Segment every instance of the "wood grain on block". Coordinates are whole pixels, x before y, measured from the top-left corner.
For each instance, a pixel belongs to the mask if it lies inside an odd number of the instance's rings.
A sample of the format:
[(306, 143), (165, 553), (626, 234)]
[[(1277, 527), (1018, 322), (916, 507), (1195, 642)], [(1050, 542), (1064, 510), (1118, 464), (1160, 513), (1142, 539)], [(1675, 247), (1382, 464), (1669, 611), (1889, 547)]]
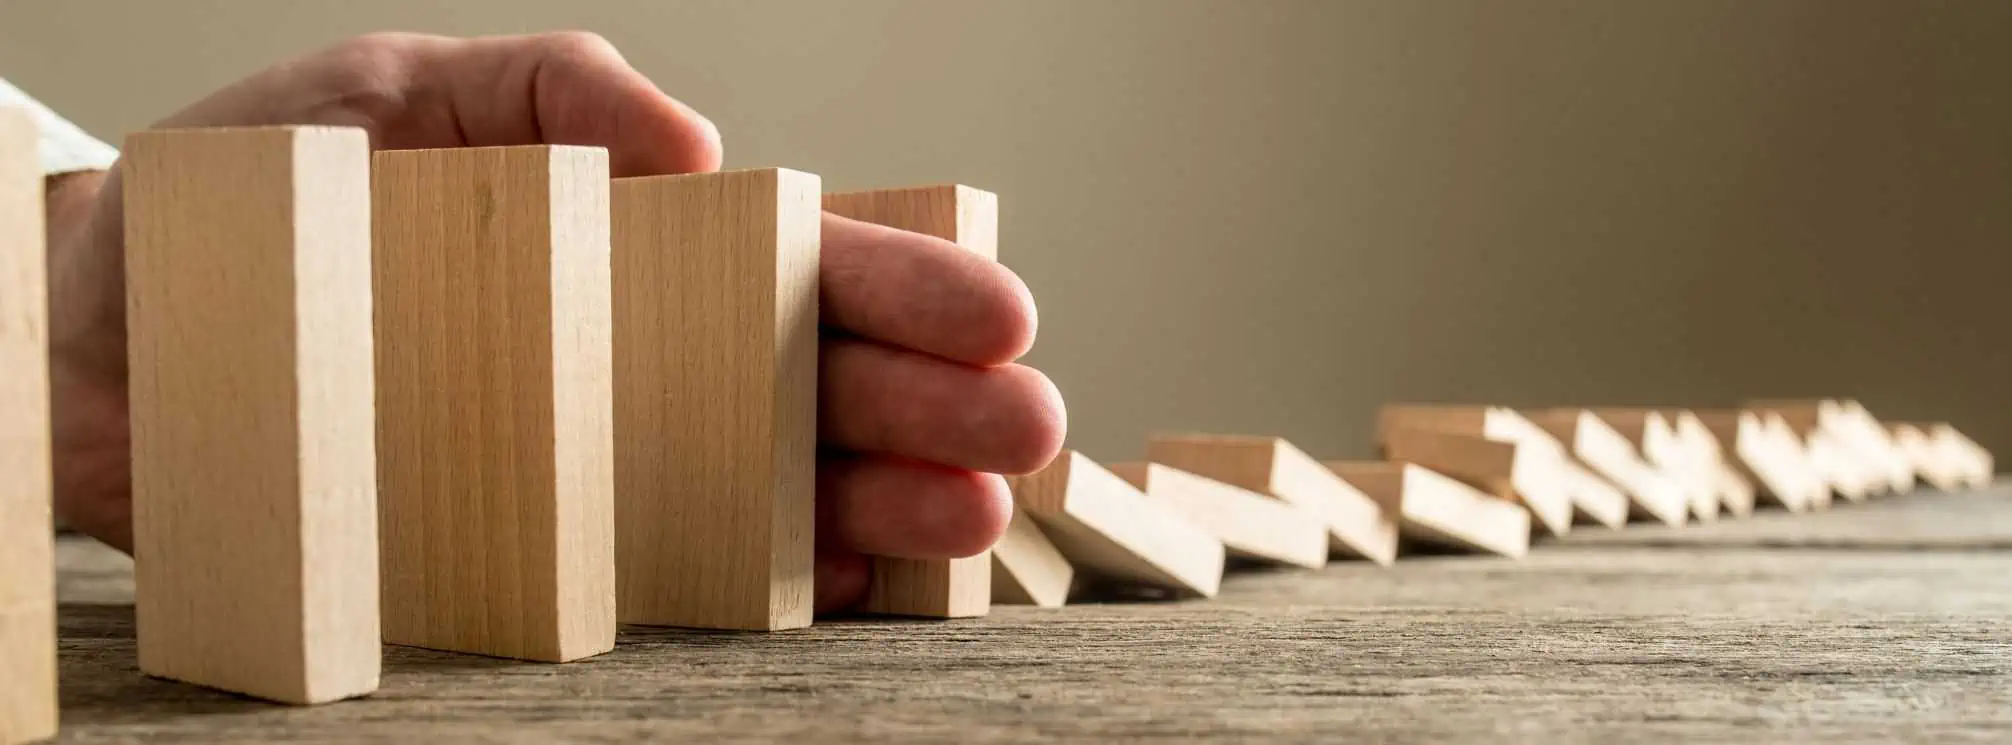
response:
[(808, 626), (812, 619), (820, 241), (819, 176), (785, 169), (760, 169), (713, 173), (620, 178), (611, 186), (618, 615), (626, 623), (740, 630), (781, 630)]
[(0, 745), (12, 745), (54, 737), (58, 729), (56, 574), (53, 536), (46, 258), (43, 186), (35, 125), (24, 111), (0, 107)]
[(1399, 515), (1400, 535), (1412, 540), (1519, 559), (1527, 554), (1533, 518), (1528, 511), (1447, 476), (1412, 463), (1328, 461), (1325, 466), (1378, 502), (1385, 510)]
[(1397, 546), (1396, 516), (1384, 512), (1372, 499), (1343, 480), (1305, 452), (1279, 437), (1172, 433), (1150, 436), (1145, 459), (1288, 502), (1317, 516), (1328, 530), (1329, 552), (1368, 559), (1386, 567), (1395, 561)]
[(1066, 603), (1074, 578), (1074, 568), (1023, 509), (1016, 508), (1006, 532), (991, 549), (991, 602), (997, 604), (1032, 605), (1051, 608), (1060, 607)]
[(1182, 596), (1214, 597), (1219, 589), (1225, 562), (1225, 548), (1216, 536), (1169, 505), (1151, 499), (1129, 483), (1076, 451), (1066, 450), (1041, 471), (1009, 479), (1018, 505), (1032, 518), (1077, 571), (1100, 578), (1160, 588)]
[(1755, 487), (1757, 501), (1761, 497), (1792, 512), (1799, 512), (1811, 509), (1816, 482), (1807, 465), (1773, 435), (1763, 423), (1763, 417), (1753, 412), (1736, 410), (1692, 411), (1694, 416), (1724, 451), (1724, 462)]
[(1755, 508), (1756, 488), (1728, 459), (1729, 455), (1721, 442), (1693, 411), (1686, 410), (1665, 411), (1664, 416), (1672, 423), (1676, 436), (1707, 467), (1719, 504), (1724, 511), (1736, 517), (1749, 517)]
[(1942, 449), (1936, 446), (1924, 428), (1933, 425), (1919, 425), (1905, 422), (1890, 424), (1896, 446), (1911, 461), (1911, 466), (1921, 478), (1935, 488), (1946, 491), (1953, 491), (1965, 486), (1964, 478), (1945, 455)]
[(1396, 429), (1386, 434), (1382, 453), (1388, 460), (1412, 463), (1456, 479), (1494, 495), (1522, 504), (1551, 536), (1568, 534), (1574, 517), (1574, 491), (1565, 456), (1559, 449), (1538, 444), (1493, 440), (1477, 434), (1465, 434), (1425, 429)]
[(1687, 497), (1692, 517), (1701, 522), (1715, 522), (1720, 512), (1717, 469), (1707, 462), (1704, 453), (1696, 450), (1678, 435), (1675, 424), (1665, 415), (1654, 409), (1597, 408), (1591, 412), (1630, 441), (1649, 467), (1660, 472), (1683, 489)]
[(1630, 498), (1631, 516), (1658, 521), (1674, 526), (1686, 525), (1691, 501), (1682, 486), (1646, 463), (1628, 439), (1589, 411), (1578, 409), (1555, 409), (1530, 413), (1528, 418), (1563, 443), (1571, 453), (1597, 474), (1619, 486)]
[(138, 667), (147, 674), (285, 703), (312, 704), (364, 695), (378, 688), (381, 665), (372, 317), (369, 141), (361, 129), (313, 127), (141, 131), (126, 138), (123, 156)]
[(606, 150), (568, 145), (377, 152), (373, 172), (380, 542), (384, 639), (395, 644), (549, 662), (572, 661), (612, 650), (616, 634), (609, 174)]
[(1163, 464), (1132, 462), (1111, 464), (1106, 468), (1146, 494), (1148, 498), (1181, 514), (1221, 540), (1229, 556), (1316, 569), (1326, 565), (1329, 557), (1327, 531), (1321, 520), (1310, 511), (1276, 499)]
[[(823, 195), (823, 209), (838, 216), (945, 239), (988, 259), (998, 260), (999, 201), (994, 193), (963, 185), (949, 184), (829, 194)], [(876, 557), (873, 561), (874, 578), (863, 606), (867, 612), (895, 615), (937, 617), (983, 616), (989, 608), (991, 561), (984, 553), (972, 557), (944, 560), (914, 560)]]

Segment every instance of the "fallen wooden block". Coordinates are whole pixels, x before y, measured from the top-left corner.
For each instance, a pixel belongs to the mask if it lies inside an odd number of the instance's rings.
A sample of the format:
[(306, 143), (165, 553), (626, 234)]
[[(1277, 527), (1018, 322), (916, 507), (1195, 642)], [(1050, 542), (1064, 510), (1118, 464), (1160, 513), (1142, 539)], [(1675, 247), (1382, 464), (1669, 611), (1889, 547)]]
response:
[[(823, 208), (834, 215), (942, 238), (990, 259), (998, 259), (998, 202), (996, 194), (962, 185), (943, 185), (831, 194), (823, 196)], [(873, 579), (863, 606), (868, 613), (946, 618), (982, 616), (990, 609), (990, 558), (983, 553), (969, 557), (945, 560), (918, 560), (877, 557), (873, 559)]]
[(1523, 505), (1550, 535), (1566, 535), (1573, 523), (1575, 486), (1566, 470), (1565, 455), (1556, 448), (1539, 444), (1498, 441), (1479, 435), (1420, 429), (1397, 429), (1388, 434), (1383, 444), (1383, 455), (1388, 460), (1412, 463), (1461, 481), (1476, 488)]
[(1575, 459), (1567, 457), (1563, 465), (1564, 479), (1570, 486), (1575, 508), (1575, 522), (1592, 523), (1611, 529), (1621, 529), (1627, 524), (1632, 502), (1622, 489), (1592, 471)]
[(1863, 467), (1864, 461), (1858, 460), (1855, 453), (1843, 445), (1831, 430), (1817, 429), (1802, 436), (1805, 452), (1816, 473), (1828, 484), (1837, 496), (1853, 502), (1862, 502), (1870, 496), (1873, 490), (1871, 475)]
[(55, 737), (59, 726), (55, 579), (52, 510), (50, 409), (44, 181), (38, 157), (38, 133), (32, 119), (20, 110), (0, 107), (0, 475), (0, 600), (0, 745), (13, 745)]
[(1162, 464), (1139, 462), (1109, 464), (1107, 469), (1146, 494), (1150, 500), (1165, 505), (1216, 536), (1230, 556), (1263, 562), (1314, 568), (1325, 567), (1329, 557), (1327, 531), (1318, 516), (1297, 506), (1228, 484)]
[(1782, 417), (1772, 412), (1767, 412), (1760, 419), (1762, 429), (1773, 442), (1783, 461), (1796, 463), (1808, 485), (1807, 505), (1815, 509), (1827, 509), (1833, 502), (1836, 486), (1833, 480), (1834, 469), (1830, 465), (1827, 450), (1820, 448), (1812, 449), (1808, 438), (1799, 432)]
[(1854, 501), (1862, 501), (1872, 495), (1897, 488), (1897, 479), (1891, 468), (1894, 458), (1890, 441), (1866, 438), (1858, 424), (1850, 419), (1841, 401), (1834, 399), (1781, 399), (1748, 401), (1743, 407), (1757, 412), (1775, 414), (1798, 436), (1817, 461), (1823, 478), (1838, 496)]
[(1974, 489), (1983, 489), (1992, 486), (1995, 481), (1995, 456), (1949, 423), (1936, 423), (1929, 428), (1928, 435), (1935, 447), (1943, 453), (1943, 459), (1951, 464), (1961, 484)]
[(1031, 605), (1048, 608), (1062, 607), (1066, 602), (1074, 580), (1074, 568), (1023, 509), (1016, 508), (1007, 531), (991, 549), (991, 602), (996, 604)]
[(821, 226), (820, 177), (784, 168), (615, 179), (611, 185), (618, 616), (625, 623), (744, 630), (804, 628), (812, 622), (817, 414), (818, 306)]
[(1566, 449), (1597, 474), (1615, 483), (1630, 497), (1631, 516), (1650, 519), (1674, 526), (1686, 525), (1691, 501), (1682, 486), (1646, 463), (1625, 437), (1589, 411), (1578, 409), (1554, 409), (1527, 413), (1527, 417), (1565, 445)]
[(1750, 411), (1728, 410), (1694, 411), (1694, 415), (1700, 421), (1727, 452), (1726, 462), (1757, 487), (1757, 494), (1792, 512), (1800, 512), (1814, 508), (1818, 492), (1828, 493), (1827, 487), (1822, 486), (1804, 458), (1795, 451), (1793, 442), (1784, 442), (1777, 436), (1778, 431), (1765, 425), (1762, 416)]
[(1674, 422), (1657, 410), (1634, 408), (1596, 408), (1589, 411), (1624, 436), (1640, 455), (1645, 465), (1659, 472), (1682, 488), (1687, 496), (1692, 518), (1702, 522), (1716, 522), (1720, 513), (1718, 472), (1707, 463), (1704, 454), (1678, 436)]
[(1840, 420), (1842, 434), (1857, 445), (1859, 451), (1876, 460), (1883, 478), (1882, 487), (1887, 491), (1899, 493), (1913, 489), (1917, 479), (1911, 460), (1900, 450), (1889, 429), (1861, 403), (1854, 399), (1842, 399), (1840, 403)]
[(1396, 515), (1386, 514), (1375, 502), (1291, 443), (1277, 437), (1169, 433), (1150, 436), (1145, 459), (1281, 500), (1315, 514), (1328, 531), (1329, 552), (1367, 559), (1385, 567), (1395, 561), (1397, 546)]
[(1664, 411), (1664, 417), (1671, 422), (1677, 437), (1709, 473), (1710, 482), (1716, 493), (1718, 503), (1726, 512), (1738, 517), (1750, 517), (1756, 504), (1756, 487), (1729, 461), (1724, 446), (1694, 412), (1687, 410)]
[(378, 402), (379, 525), (384, 641), (402, 645), (549, 662), (577, 660), (612, 650), (616, 635), (609, 180), (607, 151), (588, 147), (528, 146), (381, 151), (373, 155), (374, 248)]
[[(1387, 449), (1391, 437), (1399, 432), (1421, 430), (1478, 436), (1489, 440), (1555, 451), (1564, 462), (1565, 481), (1572, 486), (1570, 493), (1575, 513), (1581, 520), (1617, 528), (1625, 522), (1625, 495), (1595, 477), (1553, 436), (1521, 414), (1505, 407), (1455, 404), (1388, 404), (1380, 409), (1376, 442), (1379, 447)], [(1554, 514), (1548, 512), (1538, 518), (1549, 529), (1555, 527)]]
[(314, 704), (368, 694), (378, 687), (381, 660), (372, 319), (369, 138), (361, 129), (316, 126), (145, 131), (127, 137), (122, 155), (130, 375), (130, 405), (138, 667), (145, 674), (290, 704)]
[(1956, 465), (1947, 458), (1944, 451), (1933, 442), (1925, 430), (1933, 424), (1919, 424), (1902, 422), (1890, 424), (1897, 447), (1910, 461), (1911, 466), (1921, 478), (1935, 488), (1944, 491), (1955, 491), (1966, 486), (1965, 476)]
[(1107, 579), (1129, 582), (1170, 591), (1179, 596), (1214, 597), (1218, 592), (1225, 565), (1225, 546), (1213, 534), (1163, 503), (1153, 501), (1129, 483), (1074, 450), (1065, 450), (1048, 466), (1033, 474), (1009, 478), (1017, 502), (1078, 571)]
[(1533, 518), (1527, 510), (1431, 470), (1412, 463), (1328, 461), (1324, 465), (1377, 501), (1385, 511), (1399, 516), (1399, 531), (1403, 537), (1426, 543), (1517, 558), (1527, 555)]

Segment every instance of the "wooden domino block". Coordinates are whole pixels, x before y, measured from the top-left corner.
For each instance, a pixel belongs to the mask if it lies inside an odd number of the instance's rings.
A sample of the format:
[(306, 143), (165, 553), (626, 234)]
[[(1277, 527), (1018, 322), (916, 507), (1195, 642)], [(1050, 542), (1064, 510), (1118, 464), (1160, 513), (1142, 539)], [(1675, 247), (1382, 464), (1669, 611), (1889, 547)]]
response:
[(1312, 568), (1325, 567), (1329, 557), (1326, 528), (1319, 518), (1307, 510), (1251, 491), (1162, 464), (1141, 462), (1111, 463), (1107, 469), (1146, 494), (1154, 502), (1163, 504), (1218, 537), (1230, 556), (1264, 562)]
[(1297, 447), (1280, 438), (1258, 436), (1166, 433), (1150, 436), (1145, 459), (1281, 500), (1314, 514), (1328, 531), (1329, 552), (1362, 558), (1387, 566), (1394, 562), (1397, 549), (1397, 517), (1380, 509), (1377, 503)]
[(1942, 455), (1942, 459), (1949, 464), (1958, 484), (1974, 489), (1983, 489), (1992, 486), (1995, 481), (1995, 456), (1949, 423), (1935, 423), (1928, 427), (1928, 436), (1932, 444)]
[(1912, 461), (1901, 449), (1887, 426), (1876, 417), (1861, 403), (1854, 399), (1842, 399), (1840, 403), (1840, 422), (1847, 437), (1858, 443), (1860, 451), (1874, 459), (1884, 480), (1882, 486), (1884, 490), (1895, 493), (1909, 491), (1915, 486), (1918, 474), (1914, 470)]
[(1829, 429), (1815, 429), (1802, 436), (1804, 448), (1813, 469), (1826, 481), (1837, 496), (1853, 502), (1865, 501), (1873, 491), (1872, 475), (1862, 466), (1866, 464)]
[(1802, 440), (1803, 445), (1817, 464), (1819, 471), (1836, 495), (1852, 501), (1862, 501), (1872, 494), (1891, 490), (1897, 480), (1887, 464), (1892, 462), (1891, 443), (1881, 439), (1868, 440), (1848, 416), (1841, 401), (1834, 399), (1751, 400), (1744, 407), (1759, 413), (1775, 415)]
[(380, 532), (384, 640), (394, 644), (550, 662), (572, 661), (612, 650), (616, 634), (609, 179), (607, 151), (589, 147), (529, 146), (376, 152), (373, 158)]
[(1066, 603), (1074, 578), (1074, 568), (1025, 511), (1016, 507), (1006, 532), (991, 549), (991, 602), (996, 604), (1031, 605), (1048, 608), (1061, 607)]
[(1766, 426), (1762, 416), (1750, 411), (1728, 410), (1700, 410), (1692, 413), (1719, 443), (1726, 453), (1725, 462), (1756, 487), (1756, 494), (1792, 512), (1801, 512), (1815, 507), (1816, 492), (1828, 493), (1827, 487), (1821, 487), (1807, 464), (1793, 449), (1795, 443), (1781, 441), (1773, 428)]
[(1533, 519), (1527, 510), (1454, 479), (1415, 464), (1396, 462), (1368, 462), (1328, 461), (1324, 465), (1377, 501), (1385, 511), (1398, 515), (1400, 535), (1411, 540), (1520, 559), (1527, 554)]
[(821, 178), (813, 174), (775, 168), (711, 173), (620, 178), (611, 183), (612, 281), (618, 618), (625, 623), (757, 631), (801, 628), (811, 624), (814, 559)]
[(1589, 410), (1602, 421), (1624, 436), (1639, 453), (1644, 463), (1678, 484), (1687, 495), (1692, 517), (1700, 522), (1716, 522), (1720, 513), (1718, 472), (1704, 461), (1703, 454), (1679, 437), (1674, 423), (1660, 411), (1638, 408), (1597, 408)]
[(1682, 486), (1646, 463), (1627, 438), (1589, 411), (1578, 409), (1552, 409), (1525, 414), (1528, 418), (1551, 434), (1591, 470), (1619, 486), (1630, 497), (1632, 517), (1654, 520), (1673, 526), (1686, 525), (1690, 507), (1690, 499)]
[(152, 130), (127, 137), (123, 154), (138, 666), (146, 674), (285, 703), (314, 704), (367, 694), (378, 688), (381, 665), (372, 317), (369, 141), (362, 129), (318, 127)]
[(1522, 504), (1548, 533), (1557, 537), (1568, 533), (1573, 522), (1575, 485), (1567, 470), (1566, 457), (1559, 449), (1540, 444), (1497, 441), (1479, 435), (1422, 429), (1397, 429), (1386, 435), (1382, 453), (1387, 460), (1411, 463), (1461, 481), (1496, 496)]
[(1964, 478), (1926, 432), (1934, 425), (1899, 422), (1890, 425), (1896, 446), (1910, 461), (1911, 466), (1921, 479), (1937, 489), (1945, 491), (1954, 491), (1965, 486)]
[(16, 109), (0, 109), (0, 475), (0, 569), (0, 745), (12, 745), (52, 738), (58, 731), (55, 576), (52, 515), (50, 414), (45, 227), (42, 174), (37, 155), (38, 134), (30, 117)]
[(1129, 483), (1076, 451), (1066, 450), (1041, 471), (1010, 479), (1016, 500), (1077, 570), (1106, 579), (1141, 584), (1189, 597), (1213, 597), (1218, 593), (1225, 563), (1225, 547), (1216, 536), (1166, 504), (1152, 500)]
[(1390, 438), (1397, 432), (1412, 430), (1436, 431), (1477, 436), (1490, 440), (1556, 451), (1564, 462), (1564, 479), (1571, 487), (1571, 497), (1576, 515), (1584, 521), (1618, 528), (1626, 522), (1627, 496), (1588, 469), (1556, 438), (1523, 415), (1506, 407), (1453, 404), (1390, 404), (1379, 411), (1377, 444), (1387, 450)]
[[(998, 200), (994, 193), (953, 184), (831, 194), (824, 195), (823, 208), (835, 215), (946, 239), (989, 259), (998, 260)], [(877, 557), (873, 560), (873, 579), (863, 606), (868, 613), (932, 617), (965, 617), (985, 615), (989, 606), (990, 559), (983, 553), (969, 557), (945, 560), (918, 560)]]
[(1736, 517), (1746, 517), (1751, 515), (1755, 506), (1756, 488), (1733, 464), (1728, 462), (1724, 446), (1695, 413), (1688, 410), (1670, 410), (1663, 413), (1672, 424), (1676, 437), (1708, 473), (1710, 482), (1716, 493), (1718, 502), (1725, 512)]
[(1813, 509), (1826, 509), (1832, 505), (1835, 490), (1834, 469), (1830, 463), (1828, 450), (1824, 448), (1811, 449), (1807, 436), (1799, 431), (1784, 418), (1772, 412), (1767, 412), (1760, 418), (1762, 429), (1784, 461), (1797, 463), (1804, 476), (1808, 491), (1806, 502)]

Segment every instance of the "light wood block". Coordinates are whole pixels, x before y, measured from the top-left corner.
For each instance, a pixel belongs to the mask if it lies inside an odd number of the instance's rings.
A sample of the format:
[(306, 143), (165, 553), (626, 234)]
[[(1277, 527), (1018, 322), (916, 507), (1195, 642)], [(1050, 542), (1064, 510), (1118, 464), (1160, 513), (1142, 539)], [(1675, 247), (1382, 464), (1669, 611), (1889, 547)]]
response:
[(1901, 450), (1888, 427), (1876, 417), (1861, 403), (1854, 399), (1842, 399), (1840, 403), (1840, 423), (1845, 437), (1856, 443), (1861, 452), (1875, 459), (1883, 478), (1882, 489), (1896, 494), (1908, 491), (1915, 487), (1918, 474), (1914, 470), (1912, 460)]
[(1388, 404), (1379, 411), (1377, 444), (1385, 449), (1394, 433), (1409, 430), (1436, 431), (1477, 436), (1491, 440), (1556, 451), (1565, 462), (1565, 481), (1570, 484), (1576, 522), (1588, 522), (1616, 528), (1625, 523), (1626, 495), (1592, 473), (1556, 438), (1520, 413), (1506, 407), (1462, 404), (1410, 404)]
[(1827, 496), (1828, 488), (1822, 485), (1803, 458), (1795, 450), (1795, 443), (1781, 441), (1776, 430), (1764, 424), (1764, 419), (1780, 419), (1772, 415), (1765, 417), (1750, 411), (1730, 410), (1703, 410), (1692, 412), (1726, 451), (1725, 462), (1756, 487), (1757, 496), (1795, 513), (1815, 508), (1819, 492)]
[(1873, 492), (1872, 474), (1862, 467), (1864, 461), (1858, 460), (1856, 453), (1845, 445), (1830, 429), (1816, 429), (1803, 438), (1806, 452), (1814, 470), (1829, 483), (1837, 496), (1853, 502), (1864, 502)]
[(1398, 429), (1389, 433), (1383, 445), (1383, 455), (1388, 460), (1412, 463), (1458, 480), (1496, 496), (1523, 505), (1550, 535), (1568, 534), (1574, 517), (1574, 484), (1566, 469), (1566, 457), (1557, 448), (1536, 444), (1492, 440), (1479, 435), (1420, 429)]
[(46, 257), (42, 171), (37, 154), (38, 134), (33, 121), (21, 110), (0, 108), (0, 475), (0, 589), (0, 745), (12, 745), (52, 738), (58, 732), (56, 610), (52, 504)]
[(1225, 563), (1225, 547), (1216, 536), (1165, 503), (1152, 500), (1129, 483), (1078, 452), (1066, 450), (1041, 471), (1009, 479), (1017, 502), (1077, 570), (1089, 575), (1162, 589), (1184, 597), (1213, 597), (1218, 593)]
[(376, 152), (373, 159), (380, 547), (384, 640), (394, 644), (548, 662), (573, 661), (612, 650), (616, 635), (609, 180), (608, 153), (599, 147), (529, 146)]
[[(828, 194), (823, 197), (823, 209), (836, 215), (948, 240), (989, 259), (998, 260), (998, 200), (996, 194), (963, 185), (952, 184)], [(868, 613), (931, 617), (968, 617), (985, 615), (989, 608), (990, 559), (983, 553), (969, 557), (945, 560), (918, 560), (877, 557), (873, 560), (874, 577), (863, 606)]]
[(1884, 429), (1870, 418), (1861, 405), (1845, 399), (1784, 399), (1749, 401), (1745, 407), (1756, 412), (1777, 414), (1804, 441), (1805, 447), (1813, 450), (1823, 465), (1823, 474), (1837, 495), (1853, 501), (1861, 501), (1874, 494), (1901, 490), (1913, 478)]
[(1961, 485), (1976, 489), (1988, 488), (1995, 482), (1995, 459), (1994, 455), (1949, 423), (1935, 423), (1928, 428), (1928, 435), (1932, 444), (1942, 453), (1943, 460), (1950, 464)]
[(1964, 476), (1949, 460), (1924, 429), (1933, 426), (1902, 422), (1890, 425), (1897, 448), (1910, 460), (1911, 466), (1920, 478), (1935, 488), (1945, 491), (1954, 491), (1966, 486)]
[(1375, 501), (1352, 486), (1296, 446), (1280, 438), (1264, 436), (1168, 433), (1150, 436), (1145, 459), (1278, 499), (1315, 514), (1328, 531), (1329, 553), (1367, 559), (1386, 567), (1395, 561), (1398, 535), (1396, 515), (1384, 512)]
[(1833, 502), (1835, 487), (1830, 475), (1831, 471), (1826, 452), (1811, 449), (1807, 438), (1785, 419), (1777, 414), (1768, 411), (1760, 418), (1762, 429), (1773, 442), (1784, 460), (1796, 463), (1803, 474), (1809, 490), (1806, 503), (1813, 509), (1828, 509)]
[(1598, 475), (1574, 458), (1567, 458), (1563, 465), (1564, 479), (1571, 487), (1577, 522), (1595, 524), (1611, 529), (1619, 529), (1626, 526), (1631, 508), (1630, 499), (1622, 489), (1606, 479)]
[(361, 129), (317, 127), (144, 131), (127, 137), (123, 154), (138, 666), (146, 674), (290, 704), (313, 704), (360, 696), (378, 688), (381, 667), (372, 316), (369, 142)]
[(1016, 508), (1006, 532), (991, 550), (991, 602), (995, 604), (1028, 605), (1049, 608), (1061, 607), (1066, 603), (1074, 580), (1074, 568), (1023, 509)]
[(1695, 413), (1688, 410), (1664, 411), (1664, 417), (1672, 423), (1676, 437), (1708, 473), (1708, 478), (1717, 496), (1718, 503), (1725, 512), (1735, 517), (1749, 517), (1755, 508), (1756, 488), (1728, 459), (1724, 446)]
[(1269, 563), (1318, 568), (1325, 566), (1329, 559), (1327, 531), (1322, 521), (1308, 510), (1257, 493), (1162, 464), (1140, 462), (1112, 463), (1107, 469), (1146, 494), (1153, 501), (1167, 506), (1217, 537), (1230, 556)]
[(812, 622), (817, 414), (818, 307), (821, 230), (820, 177), (783, 168), (623, 178), (612, 182), (612, 274), (618, 618), (625, 623), (760, 631), (807, 627)]
[(1411, 463), (1329, 461), (1326, 466), (1379, 503), (1387, 511), (1399, 515), (1400, 534), (1410, 540), (1522, 559), (1528, 552), (1533, 516), (1525, 509), (1426, 468)]
[(1646, 463), (1627, 438), (1589, 411), (1578, 409), (1555, 409), (1527, 413), (1527, 417), (1560, 441), (1576, 457), (1595, 473), (1619, 486), (1630, 499), (1632, 517), (1652, 520), (1675, 526), (1685, 525), (1690, 511), (1690, 499), (1682, 486)]
[(1687, 496), (1693, 518), (1701, 522), (1715, 522), (1720, 514), (1718, 469), (1707, 462), (1704, 454), (1678, 435), (1674, 422), (1659, 411), (1639, 408), (1597, 408), (1589, 410), (1617, 432), (1621, 433), (1640, 454), (1644, 463), (1681, 487)]

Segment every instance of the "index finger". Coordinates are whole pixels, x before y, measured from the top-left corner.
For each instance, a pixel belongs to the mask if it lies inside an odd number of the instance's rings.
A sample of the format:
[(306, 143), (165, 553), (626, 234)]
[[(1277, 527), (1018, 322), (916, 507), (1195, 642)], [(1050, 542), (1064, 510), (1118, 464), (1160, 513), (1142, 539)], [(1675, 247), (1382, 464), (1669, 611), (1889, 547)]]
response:
[(990, 366), (1008, 363), (1025, 354), (1034, 341), (1038, 319), (1031, 293), (1019, 277), (1007, 267), (940, 238), (826, 214), (822, 221), (821, 312), (824, 323), (870, 340), (973, 365)]

